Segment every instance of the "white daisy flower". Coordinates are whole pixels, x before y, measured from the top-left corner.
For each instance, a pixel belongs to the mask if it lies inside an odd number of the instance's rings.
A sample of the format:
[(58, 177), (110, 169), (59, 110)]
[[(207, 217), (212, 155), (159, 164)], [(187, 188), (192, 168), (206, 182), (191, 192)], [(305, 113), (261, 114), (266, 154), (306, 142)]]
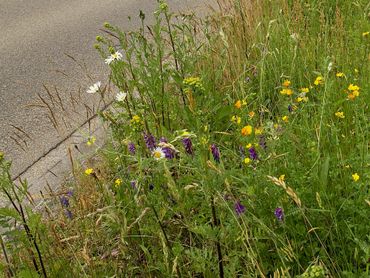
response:
[(162, 148), (158, 147), (152, 152), (152, 154), (155, 160), (159, 160), (165, 158), (165, 154)]
[(99, 91), (101, 86), (101, 82), (99, 80), (98, 82), (89, 87), (89, 88), (86, 92), (90, 94), (94, 94)]
[(118, 102), (123, 102), (127, 96), (127, 93), (123, 92), (118, 92), (120, 93), (117, 93), (116, 97), (115, 97)]
[(109, 65), (114, 61), (122, 60), (123, 55), (119, 52), (116, 52), (112, 54), (106, 59), (105, 58), (105, 63)]

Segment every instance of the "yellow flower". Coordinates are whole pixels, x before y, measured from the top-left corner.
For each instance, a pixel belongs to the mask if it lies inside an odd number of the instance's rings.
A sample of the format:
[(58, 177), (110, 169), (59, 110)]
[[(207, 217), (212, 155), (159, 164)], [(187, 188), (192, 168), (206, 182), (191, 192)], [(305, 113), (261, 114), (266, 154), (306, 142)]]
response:
[(263, 128), (261, 127), (259, 128), (255, 128), (255, 135), (261, 135), (263, 132)]
[(280, 93), (280, 94), (289, 96), (293, 94), (293, 91), (292, 90), (288, 88), (285, 88), (281, 90)]
[(234, 103), (235, 108), (240, 109), (242, 105), (242, 104), (241, 100), (237, 100), (235, 104)]
[(291, 85), (291, 81), (289, 80), (285, 80), (282, 85), (285, 87), (289, 87)]
[(95, 143), (96, 139), (93, 135), (92, 137), (89, 138), (86, 144), (89, 146), (93, 145)]
[(283, 115), (282, 120), (287, 123), (289, 121), (289, 117), (288, 116), (284, 116)]
[(346, 75), (342, 72), (337, 72), (336, 75), (336, 77), (340, 77), (341, 78), (345, 76)]
[(352, 178), (356, 183), (360, 178), (360, 177), (357, 173), (353, 173), (355, 174), (352, 174)]
[(296, 101), (298, 102), (298, 103), (303, 101), (303, 98), (301, 97), (297, 97)]
[(245, 158), (244, 161), (245, 164), (249, 164), (251, 161), (251, 159), (249, 158)]
[(252, 130), (253, 130), (252, 126), (248, 125), (246, 126), (244, 126), (241, 131), (242, 135), (244, 136), (248, 136), (252, 134)]
[(241, 122), (241, 117), (237, 116), (232, 116), (231, 121), (235, 123), (240, 124)]
[(306, 88), (300, 88), (300, 91), (303, 93), (308, 93), (309, 92), (309, 88), (305, 87)]
[(284, 174), (282, 175), (279, 176), (279, 181), (285, 181), (285, 175)]
[(357, 75), (359, 72), (360, 71), (356, 68), (355, 67), (354, 71)]
[(248, 149), (252, 147), (252, 145), (253, 144), (249, 143), (246, 145), (246, 149)]
[(122, 179), (118, 178), (117, 178), (114, 183), (115, 183), (116, 188), (117, 187), (121, 185), (122, 183)]
[(255, 116), (255, 112), (253, 111), (251, 111), (248, 113), (250, 118), (253, 118)]
[(360, 87), (356, 85), (350, 84), (348, 88), (349, 91), (359, 91), (360, 89)]
[(370, 31), (366, 31), (368, 32), (363, 32), (362, 35), (364, 37), (369, 36), (370, 32)]
[(314, 82), (314, 83), (316, 86), (320, 85), (324, 83), (324, 78), (322, 76), (318, 76), (318, 78), (317, 76)]
[(91, 168), (87, 168), (84, 173), (86, 173), (84, 174), (88, 176), (94, 173), (94, 170)]
[(245, 106), (247, 105), (247, 102), (244, 98), (242, 101), (242, 105)]
[(337, 112), (336, 111), (335, 116), (342, 119), (345, 118), (344, 113), (345, 112)]

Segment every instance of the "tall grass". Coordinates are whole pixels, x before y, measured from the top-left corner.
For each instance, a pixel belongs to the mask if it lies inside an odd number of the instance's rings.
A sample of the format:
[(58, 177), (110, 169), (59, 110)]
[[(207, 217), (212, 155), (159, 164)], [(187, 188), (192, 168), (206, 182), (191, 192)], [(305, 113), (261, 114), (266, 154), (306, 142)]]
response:
[[(96, 157), (82, 166), (73, 183), (60, 193), (60, 202), (44, 201), (45, 214), (27, 209), (28, 217), (22, 218), (16, 208), (1, 210), (3, 225), (11, 223), (2, 244), (4, 256), (2, 267), (7, 275), (41, 275), (53, 277), (89, 276), (94, 277), (172, 277), (368, 277), (370, 252), (368, 215), (369, 211), (369, 81), (370, 5), (365, 1), (271, 1), (219, 0), (219, 9), (204, 20), (191, 14), (174, 16), (164, 2), (159, 3), (153, 26), (145, 26), (145, 14), (139, 13), (143, 24), (137, 32), (124, 32), (106, 22), (104, 35), (97, 37), (96, 47), (111, 68), (110, 80), (122, 93), (110, 110), (101, 113), (101, 118), (111, 126), (110, 140)], [(12, 191), (27, 198), (26, 189), (16, 188), (9, 181), (9, 164), (3, 160), (2, 188), (4, 192)]]

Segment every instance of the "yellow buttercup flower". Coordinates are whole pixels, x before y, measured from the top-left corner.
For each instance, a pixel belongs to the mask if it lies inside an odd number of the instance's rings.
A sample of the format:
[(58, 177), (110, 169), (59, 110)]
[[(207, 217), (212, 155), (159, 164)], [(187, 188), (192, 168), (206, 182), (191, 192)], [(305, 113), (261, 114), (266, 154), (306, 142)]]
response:
[(296, 101), (299, 103), (303, 101), (303, 98), (301, 97), (297, 97)]
[(305, 87), (306, 88), (300, 88), (300, 91), (303, 93), (308, 93), (309, 92), (309, 88)]
[(244, 136), (248, 136), (252, 134), (252, 130), (253, 130), (252, 126), (248, 125), (246, 126), (244, 126), (241, 131), (242, 135)]
[(335, 116), (342, 119), (345, 118), (344, 113), (345, 112), (337, 112), (336, 111)]
[(248, 114), (250, 118), (253, 118), (255, 116), (255, 112), (254, 111), (250, 111)]
[(318, 76), (318, 78), (317, 76), (314, 82), (314, 83), (316, 86), (321, 85), (324, 83), (324, 78), (322, 76)]
[(242, 105), (242, 104), (241, 100), (237, 100), (234, 105), (235, 108), (240, 109)]
[(346, 75), (342, 72), (337, 72), (336, 74), (336, 78), (337, 77), (341, 78), (345, 76)]
[(91, 168), (87, 168), (84, 173), (86, 173), (84, 174), (88, 176), (94, 173), (94, 170)]
[(282, 120), (287, 123), (289, 121), (289, 117), (288, 116), (284, 116), (283, 115)]
[(357, 173), (353, 173), (355, 174), (352, 174), (352, 178), (356, 183), (360, 178), (360, 177)]
[(245, 158), (244, 161), (245, 164), (249, 164), (251, 161), (251, 159), (249, 158)]

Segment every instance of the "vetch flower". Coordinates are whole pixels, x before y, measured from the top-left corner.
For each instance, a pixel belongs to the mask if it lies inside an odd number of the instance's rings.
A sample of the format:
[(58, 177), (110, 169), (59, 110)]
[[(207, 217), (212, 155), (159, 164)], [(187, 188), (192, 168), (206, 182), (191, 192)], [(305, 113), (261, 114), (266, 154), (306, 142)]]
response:
[(283, 221), (284, 217), (284, 212), (282, 208), (279, 207), (275, 209), (274, 214), (278, 221)]
[(258, 155), (256, 149), (253, 147), (252, 147), (248, 149), (250, 157), (252, 160), (256, 160), (258, 159)]
[(130, 186), (135, 190), (137, 190), (137, 181), (135, 180), (131, 181), (130, 182)]
[(253, 130), (252, 126), (248, 125), (246, 126), (244, 126), (241, 130), (242, 137), (243, 136), (247, 136), (251, 135)]
[(246, 209), (245, 206), (242, 205), (240, 201), (236, 201), (238, 202), (235, 202), (234, 207), (236, 213), (238, 217), (239, 216), (244, 213)]
[(345, 118), (344, 113), (345, 112), (339, 112), (339, 111), (335, 113), (335, 116), (339, 118), (344, 119)]
[(121, 92), (117, 93), (117, 94), (115, 98), (116, 98), (116, 101), (121, 102), (122, 102), (126, 99), (127, 95), (128, 94), (124, 92)]
[(136, 151), (136, 148), (134, 143), (132, 142), (131, 141), (128, 145), (128, 151), (129, 151), (131, 155), (135, 155)]
[(72, 219), (73, 217), (73, 216), (72, 212), (68, 209), (66, 209), (65, 214), (68, 219)]
[(194, 153), (192, 145), (192, 142), (190, 138), (186, 138), (182, 139), (182, 142), (184, 146), (186, 153), (192, 155)]
[(105, 59), (105, 63), (109, 65), (114, 61), (122, 60), (123, 55), (119, 52), (116, 52), (112, 54), (107, 58)]
[(360, 178), (360, 177), (357, 173), (353, 173), (355, 174), (352, 174), (352, 178), (356, 183)]
[(91, 168), (87, 168), (84, 173), (86, 173), (84, 174), (88, 176), (94, 173), (94, 170)]
[(165, 156), (165, 153), (161, 147), (158, 147), (154, 149), (152, 153), (153, 156), (155, 160), (159, 160), (163, 158), (165, 158), (166, 154)]
[(69, 201), (67, 197), (65, 196), (61, 196), (60, 199), (61, 205), (64, 207), (69, 207)]
[(211, 145), (211, 150), (214, 160), (218, 163), (220, 163), (220, 153), (218, 147), (214, 144)]
[(98, 92), (100, 90), (101, 86), (101, 82), (99, 81), (97, 82), (91, 86), (89, 88), (86, 92), (90, 94), (94, 94)]
[(151, 151), (153, 151), (156, 147), (156, 141), (154, 136), (148, 133), (144, 134), (144, 140), (147, 148)]
[(259, 145), (262, 149), (266, 150), (267, 148), (266, 139), (264, 135), (260, 135), (262, 136), (259, 136)]
[[(160, 140), (160, 144), (159, 144), (162, 148), (162, 149), (165, 154), (165, 158), (169, 159), (173, 159), (175, 156), (175, 150), (170, 147), (172, 145), (169, 145), (167, 139), (163, 137)], [(162, 146), (161, 144), (162, 142)]]

